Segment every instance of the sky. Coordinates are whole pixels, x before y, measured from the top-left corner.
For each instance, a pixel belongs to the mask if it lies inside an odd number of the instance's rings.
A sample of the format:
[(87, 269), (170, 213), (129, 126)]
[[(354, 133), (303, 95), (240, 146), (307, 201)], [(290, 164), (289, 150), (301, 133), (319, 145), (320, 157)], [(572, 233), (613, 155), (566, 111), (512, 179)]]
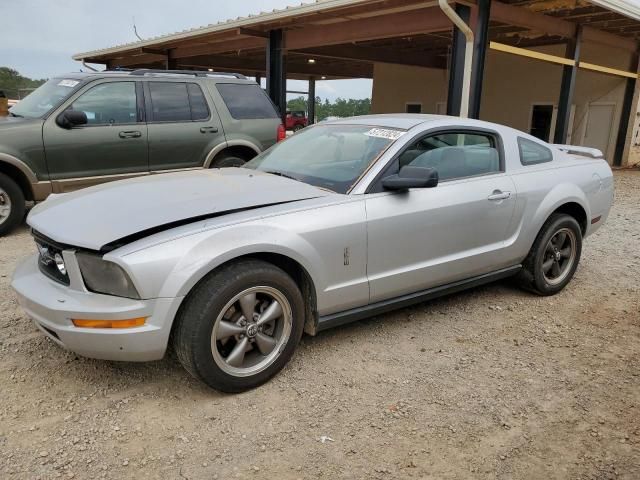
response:
[[(300, 4), (300, 0), (110, 0), (0, 0), (0, 16), (4, 19), (0, 34), (0, 66), (8, 66), (31, 78), (47, 78), (82, 68), (81, 64), (71, 59), (73, 54), (109, 47), (138, 40), (133, 31), (134, 18), (138, 34), (144, 39), (242, 16)], [(357, 80), (317, 81), (316, 94), (323, 98), (366, 98), (371, 96), (371, 80)], [(290, 81), (287, 88), (291, 90), (306, 90), (306, 82)]]

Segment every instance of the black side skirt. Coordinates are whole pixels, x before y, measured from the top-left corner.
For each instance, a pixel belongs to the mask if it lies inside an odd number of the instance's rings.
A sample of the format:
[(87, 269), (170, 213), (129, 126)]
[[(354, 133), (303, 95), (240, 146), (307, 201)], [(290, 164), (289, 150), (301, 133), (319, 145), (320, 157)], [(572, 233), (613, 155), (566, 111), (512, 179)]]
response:
[(324, 316), (319, 317), (316, 331), (319, 332), (327, 329), (363, 319), (437, 298), (443, 296), (512, 276), (522, 268), (520, 264), (490, 273), (451, 283), (437, 287), (382, 301), (372, 304)]

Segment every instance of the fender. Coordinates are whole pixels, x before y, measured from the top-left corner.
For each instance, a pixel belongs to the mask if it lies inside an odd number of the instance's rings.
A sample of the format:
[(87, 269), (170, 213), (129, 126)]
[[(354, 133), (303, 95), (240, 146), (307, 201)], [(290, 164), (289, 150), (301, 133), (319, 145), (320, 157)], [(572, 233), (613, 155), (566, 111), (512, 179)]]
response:
[[(174, 269), (171, 275), (160, 291), (163, 297), (171, 291), (176, 293), (170, 296), (180, 296), (185, 295), (203, 278), (214, 269), (236, 258), (259, 253), (270, 253), (279, 254), (290, 258), (300, 264), (308, 273), (317, 289), (326, 283), (324, 275), (312, 266), (324, 264), (317, 251), (305, 239), (294, 233), (277, 227), (265, 226), (258, 228), (249, 225), (243, 226), (237, 226), (232, 229), (226, 229), (196, 245), (183, 259), (196, 258), (203, 259), (196, 264), (179, 262)], [(176, 274), (183, 279), (179, 288), (171, 279)], [(235, 245), (230, 250), (229, 245)], [(316, 295), (322, 293), (317, 291)]]
[(204, 164), (204, 168), (209, 168), (213, 160), (217, 155), (219, 153), (227, 148), (235, 146), (242, 146), (250, 148), (257, 154), (261, 153), (260, 148), (253, 143), (247, 140), (237, 139), (235, 140), (226, 141), (214, 147), (207, 155)]
[(25, 192), (25, 195), (28, 197), (30, 193), (32, 199), (36, 201), (43, 201), (52, 191), (52, 185), (50, 181), (39, 181), (37, 177), (33, 171), (26, 163), (14, 156), (9, 154), (0, 152), (0, 163), (5, 163), (11, 165), (19, 170), (23, 174), (27, 181), (28, 185), (24, 185), (23, 188), (30, 188), (30, 192)]
[(31, 184), (38, 183), (38, 179), (31, 169), (27, 164), (15, 157), (11, 155), (4, 153), (0, 153), (0, 161), (5, 162), (12, 165), (16, 167), (24, 174), (27, 179)]
[(575, 203), (579, 205), (584, 209), (587, 219), (591, 218), (591, 214), (588, 200), (584, 191), (574, 184), (566, 183), (560, 183), (553, 188), (545, 197), (538, 207), (534, 214), (532, 223), (530, 228), (534, 230), (535, 234), (529, 237), (534, 239), (530, 242), (529, 249), (530, 249), (544, 223), (555, 210), (561, 206), (568, 203)]
[[(207, 229), (202, 232), (180, 238), (168, 243), (163, 243), (125, 255), (124, 262), (120, 255), (108, 253), (104, 258), (117, 263), (131, 272), (134, 279), (140, 275), (138, 268), (144, 271), (143, 275), (147, 278), (143, 285), (136, 285), (144, 298), (167, 297), (177, 297), (187, 295), (195, 285), (213, 270), (233, 259), (252, 254), (271, 253), (286, 256), (300, 264), (307, 272), (316, 287), (316, 295), (321, 294), (322, 286), (326, 284), (326, 276), (313, 265), (324, 265), (317, 251), (304, 238), (293, 232), (271, 225), (258, 225), (254, 224), (240, 225), (235, 224), (212, 231)], [(155, 265), (153, 273), (146, 270), (148, 265)]]

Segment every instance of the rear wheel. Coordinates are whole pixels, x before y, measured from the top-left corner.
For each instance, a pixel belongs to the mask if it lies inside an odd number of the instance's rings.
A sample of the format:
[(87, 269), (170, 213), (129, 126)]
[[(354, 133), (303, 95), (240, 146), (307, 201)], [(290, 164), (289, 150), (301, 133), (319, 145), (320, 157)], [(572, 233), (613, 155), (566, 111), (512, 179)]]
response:
[(214, 159), (211, 165), (211, 168), (242, 167), (246, 162), (246, 160), (240, 157), (230, 154), (223, 154)]
[(306, 127), (303, 126), (305, 125), (298, 124), (293, 127), (293, 131), (294, 133), (299, 131)]
[(245, 260), (216, 271), (200, 283), (189, 297), (177, 321), (173, 339), (173, 346), (182, 365), (194, 376), (213, 388), (227, 392), (239, 392), (259, 386), (271, 378), (284, 367), (293, 354), (302, 334), (305, 310), (301, 293), (292, 278), (278, 267), (259, 260)]
[(25, 212), (25, 200), (23, 192), (18, 185), (12, 178), (0, 173), (0, 236), (9, 232), (19, 224), (23, 220)]
[(538, 236), (528, 256), (525, 260), (520, 277), (523, 286), (541, 295), (552, 295), (560, 291), (569, 283), (577, 268), (581, 254), (582, 242), (582, 234), (580, 226), (574, 217), (564, 214), (554, 214), (548, 219)]

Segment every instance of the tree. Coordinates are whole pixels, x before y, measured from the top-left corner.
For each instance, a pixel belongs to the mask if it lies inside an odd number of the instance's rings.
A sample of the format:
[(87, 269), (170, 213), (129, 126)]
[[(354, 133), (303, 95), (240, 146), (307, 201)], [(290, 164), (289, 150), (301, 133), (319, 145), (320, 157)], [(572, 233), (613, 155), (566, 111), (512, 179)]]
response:
[(5, 95), (10, 98), (19, 99), (24, 97), (32, 90), (38, 87), (44, 83), (46, 79), (35, 80), (23, 76), (17, 71), (8, 67), (0, 67), (0, 91), (4, 91)]
[[(333, 103), (325, 98), (323, 102), (322, 97), (316, 97), (316, 115), (319, 121), (331, 116), (344, 117), (363, 115), (369, 114), (371, 107), (371, 99), (349, 99), (337, 98)], [(287, 102), (287, 109), (293, 111), (307, 111), (307, 101), (305, 97), (302, 96), (292, 99)]]

